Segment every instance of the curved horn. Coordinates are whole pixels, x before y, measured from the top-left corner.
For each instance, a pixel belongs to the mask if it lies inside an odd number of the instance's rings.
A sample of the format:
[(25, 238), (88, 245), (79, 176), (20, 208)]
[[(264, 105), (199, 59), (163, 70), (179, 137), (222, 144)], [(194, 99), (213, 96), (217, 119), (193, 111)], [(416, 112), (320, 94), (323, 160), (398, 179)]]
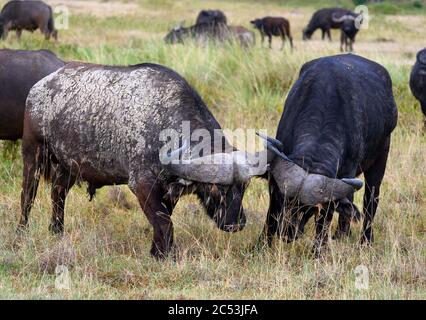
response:
[(359, 179), (342, 178), (341, 181), (352, 186), (354, 189), (359, 190), (363, 187), (363, 181)]
[(171, 169), (175, 174), (184, 179), (205, 183), (226, 185), (230, 185), (236, 182), (247, 182), (251, 177), (263, 175), (267, 171), (266, 151), (254, 155), (241, 151), (234, 151), (230, 153), (217, 153), (193, 159), (185, 160), (177, 164), (169, 163)]
[(264, 133), (256, 132), (256, 136), (257, 135), (263, 139), (273, 144), (279, 148), (280, 150), (283, 146), (283, 143), (277, 139), (273, 138), (263, 134)]
[(424, 50), (419, 51), (417, 55), (417, 61), (419, 61), (419, 63), (426, 65), (426, 49), (422, 49)]
[[(257, 135), (266, 141), (265, 147), (269, 150), (273, 152), (273, 153), (281, 158), (286, 161), (292, 162), (281, 150), (282, 150), (283, 144), (282, 142), (278, 140), (262, 134), (258, 132), (256, 132)], [(273, 157), (268, 157), (268, 162), (271, 162), (273, 159)]]
[(160, 158), (161, 163), (166, 164), (168, 164), (174, 160), (180, 158), (180, 157), (189, 147), (189, 146), (186, 140), (184, 140), (182, 145), (183, 146), (175, 150), (173, 150), (169, 153), (164, 153)]
[(362, 182), (357, 179), (335, 179), (327, 177), (323, 175), (315, 174), (310, 174), (296, 164), (278, 159), (277, 159), (272, 166), (272, 174), (281, 192), (286, 198), (297, 199), (302, 203), (306, 205), (315, 205), (332, 201), (343, 199), (347, 197), (357, 190), (362, 186)]

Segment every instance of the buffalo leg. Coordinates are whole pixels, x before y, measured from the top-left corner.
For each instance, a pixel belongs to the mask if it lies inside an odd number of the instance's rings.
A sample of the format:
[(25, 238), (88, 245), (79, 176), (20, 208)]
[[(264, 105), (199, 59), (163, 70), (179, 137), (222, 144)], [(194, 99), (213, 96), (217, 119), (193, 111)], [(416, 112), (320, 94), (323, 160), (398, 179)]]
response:
[(325, 33), (326, 33), (325, 29), (321, 29), (322, 33), (322, 40), (326, 39), (325, 38)]
[(278, 187), (274, 181), (271, 181), (272, 185), (271, 184), (269, 188), (270, 198), (270, 205), (268, 210), (265, 224), (261, 235), (258, 242), (260, 246), (268, 245), (270, 247), (272, 244), (273, 238), (278, 230), (280, 221), (282, 220), (281, 217), (283, 213), (284, 203), (284, 199), (279, 190)]
[(345, 36), (343, 32), (341, 32), (340, 46), (340, 50), (341, 52), (345, 51), (343, 50), (343, 46), (345, 43)]
[(37, 192), (40, 176), (40, 169), (42, 165), (43, 157), (43, 146), (33, 141), (28, 141), (24, 139), (22, 147), (23, 161), (23, 179), (21, 197), (21, 215), (18, 227), (18, 230), (22, 230), (27, 227), (29, 214), (31, 210)]
[(287, 36), (289, 40), (291, 48), (293, 49), (294, 45), (293, 47), (293, 39), (291, 35), (289, 30), (287, 30)]
[(390, 136), (384, 145), (384, 147), (380, 155), (376, 160), (372, 167), (365, 171), (364, 174), (366, 185), (365, 184), (364, 203), (363, 208), (364, 214), (363, 231), (362, 229), (361, 243), (371, 244), (373, 240), (373, 234), (372, 225), (379, 201), (379, 197), (381, 184), (384, 176), (387, 160), (390, 144)]
[(164, 199), (165, 191), (155, 182), (139, 182), (134, 190), (132, 190), (136, 195), (139, 201), (141, 207), (151, 225), (153, 226), (154, 232), (152, 247), (150, 253), (156, 258), (165, 258), (170, 251), (173, 244), (173, 226), (171, 218), (171, 211), (172, 207), (170, 203)]
[(421, 107), (424, 117), (424, 128), (426, 131), (426, 103), (422, 102), (421, 103)]
[(18, 40), (22, 39), (21, 38), (22, 33), (22, 29), (18, 29), (17, 31), (16, 29), (16, 35)]
[(328, 241), (328, 234), (332, 219), (335, 208), (335, 204), (331, 202), (325, 207), (320, 209), (319, 215), (316, 221), (316, 227), (315, 225), (316, 232), (314, 245), (313, 250), (314, 256), (317, 258), (321, 256), (323, 249), (327, 247)]
[(284, 49), (285, 41), (285, 36), (283, 33), (281, 36), (282, 41), (282, 45), (280, 50), (283, 50)]
[(332, 41), (331, 34), (331, 33), (330, 29), (327, 29), (326, 31), (328, 38), (330, 42)]
[(53, 212), (51, 221), (49, 229), (53, 234), (63, 234), (64, 228), (64, 210), (66, 197), (69, 191), (74, 184), (76, 179), (65, 169), (58, 165), (53, 171), (52, 183), (51, 196)]
[(267, 35), (268, 37), (269, 48), (272, 49), (272, 36), (271, 35)]
[(261, 44), (262, 48), (264, 45), (264, 41), (265, 37), (263, 33), (264, 32), (260, 32), (261, 38)]
[(39, 27), (41, 32), (45, 37), (46, 40), (49, 40), (51, 35), (51, 33), (49, 29), (48, 23), (46, 23), (48, 22), (44, 23), (40, 26)]
[[(352, 218), (343, 212), (339, 212), (339, 208), (337, 210), (339, 213), (338, 224), (335, 234), (334, 233), (333, 239), (337, 239), (335, 240), (341, 239), (350, 235), (350, 227)], [(349, 196), (348, 195), (348, 199), (352, 204), (353, 202), (354, 196), (353, 194)], [(356, 205), (353, 205), (354, 207), (353, 210), (358, 210), (355, 206)]]

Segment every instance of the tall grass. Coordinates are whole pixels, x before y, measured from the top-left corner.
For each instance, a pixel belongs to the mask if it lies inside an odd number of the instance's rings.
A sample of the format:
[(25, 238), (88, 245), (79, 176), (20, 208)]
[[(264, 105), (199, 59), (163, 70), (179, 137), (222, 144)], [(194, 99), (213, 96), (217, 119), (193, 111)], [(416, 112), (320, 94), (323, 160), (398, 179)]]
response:
[[(181, 200), (173, 214), (177, 252), (176, 258), (160, 262), (150, 259), (149, 252), (152, 236), (152, 229), (131, 194), (126, 191), (132, 209), (125, 209), (106, 187), (90, 203), (83, 187), (74, 187), (69, 196), (66, 208), (66, 236), (62, 239), (53, 238), (47, 231), (51, 210), (49, 185), (41, 183), (30, 221), (30, 230), (22, 239), (16, 237), (15, 230), (19, 216), (22, 167), (20, 156), (15, 159), (7, 156), (0, 159), (0, 298), (193, 298), (328, 299), (332, 298), (345, 299), (369, 298), (374, 299), (426, 298), (426, 254), (425, 250), (426, 214), (426, 139), (422, 129), (422, 118), (418, 103), (412, 96), (408, 87), (409, 68), (426, 35), (417, 30), (426, 22), (425, 16), (392, 16), (376, 15), (371, 22), (371, 28), (360, 32), (355, 48), (358, 53), (382, 64), (390, 71), (394, 85), (394, 94), (399, 110), (399, 123), (394, 133), (388, 166), (383, 185), (381, 201), (375, 222), (376, 240), (372, 248), (359, 248), (357, 244), (361, 226), (356, 224), (349, 239), (339, 242), (332, 241), (330, 251), (324, 260), (312, 260), (310, 253), (313, 236), (313, 222), (309, 223), (304, 237), (291, 245), (276, 239), (272, 248), (257, 252), (250, 250), (262, 230), (269, 200), (266, 181), (258, 179), (252, 180), (243, 201), (248, 215), (248, 225), (242, 232), (230, 235), (216, 229), (194, 197), (189, 196)], [(319, 41), (316, 34), (313, 41), (305, 43), (300, 40), (301, 31), (316, 6), (297, 7), (295, 2), (270, 1), (261, 5), (252, 1), (147, 1), (138, 1), (140, 10), (130, 14), (107, 17), (86, 13), (72, 14), (70, 29), (61, 31), (59, 43), (45, 42), (39, 34), (24, 34), (20, 43), (12, 36), (0, 46), (29, 49), (48, 48), (66, 60), (79, 60), (105, 64), (124, 65), (151, 62), (163, 64), (179, 72), (195, 87), (224, 128), (264, 128), (274, 135), (286, 96), (304, 63), (318, 57), (339, 53), (337, 40), (331, 43)], [(224, 9), (232, 24), (248, 25), (251, 17), (271, 14), (289, 16), (295, 40), (295, 50), (278, 51), (279, 40), (274, 39), (274, 49), (261, 48), (258, 38), (256, 47), (246, 51), (235, 45), (223, 46), (198, 46), (194, 43), (172, 46), (163, 44), (162, 38), (170, 28), (184, 17), (189, 25), (195, 18), (197, 11), (203, 7)], [(68, 265), (72, 284), (69, 290), (55, 289), (55, 267), (58, 263)], [(355, 286), (355, 268), (360, 265), (367, 266), (369, 273), (369, 290), (358, 290)], [(362, 193), (357, 193), (355, 202), (361, 207)]]

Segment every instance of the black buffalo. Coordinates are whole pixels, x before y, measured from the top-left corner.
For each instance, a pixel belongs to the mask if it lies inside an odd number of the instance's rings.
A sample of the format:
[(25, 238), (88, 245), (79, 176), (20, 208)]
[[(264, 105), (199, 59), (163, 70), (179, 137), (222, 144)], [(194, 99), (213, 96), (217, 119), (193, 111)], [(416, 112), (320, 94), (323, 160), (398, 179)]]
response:
[[(168, 253), (173, 243), (173, 227), (171, 215), (176, 203), (182, 194), (193, 193), (198, 196), (210, 216), (220, 229), (230, 232), (238, 231), (244, 227), (245, 217), (241, 203), (246, 183), (251, 176), (265, 173), (267, 165), (257, 165), (253, 156), (233, 149), (224, 137), (218, 123), (194, 89), (178, 74), (162, 65), (144, 64), (126, 67), (115, 67), (78, 63), (70, 63), (35, 84), (29, 93), (25, 115), (22, 148), (24, 166), (20, 229), (27, 225), (29, 213), (36, 194), (40, 171), (46, 176), (51, 168), (53, 214), (50, 230), (55, 233), (62, 233), (64, 226), (64, 206), (67, 193), (76, 181), (87, 181), (90, 195), (103, 185), (126, 184), (137, 197), (141, 206), (154, 230), (151, 254), (156, 257), (162, 257)], [(182, 148), (169, 152), (161, 152), (170, 132), (178, 134)], [(209, 136), (203, 141), (207, 149), (197, 150), (199, 138), (189, 137), (184, 133), (184, 122), (193, 134), (198, 129)], [(182, 156), (186, 161), (169, 162)], [(191, 155), (185, 145), (191, 148)]]
[(322, 39), (324, 40), (326, 34), (331, 42), (331, 36), (330, 29), (340, 29), (343, 22), (337, 22), (333, 20), (333, 17), (340, 17), (348, 15), (355, 16), (353, 12), (349, 10), (341, 8), (325, 8), (319, 10), (314, 13), (307, 27), (303, 31), (303, 40), (309, 40), (317, 29), (321, 29), (322, 33)]
[(421, 108), (425, 117), (424, 122), (425, 129), (426, 127), (426, 48), (418, 52), (416, 62), (412, 70), (410, 78), (410, 87), (413, 94), (420, 102)]
[(281, 49), (283, 49), (286, 38), (288, 38), (291, 47), (293, 48), (293, 39), (291, 35), (290, 28), (290, 24), (288, 20), (282, 17), (264, 17), (264, 18), (252, 20), (250, 23), (257, 29), (258, 29), (261, 35), (261, 42), (263, 46), (265, 36), (268, 37), (269, 47), (271, 49), (272, 41), (272, 36), (277, 36), (281, 37), (282, 41), (282, 45)]
[(52, 36), (56, 40), (58, 33), (54, 26), (54, 20), (51, 7), (43, 2), (42, 1), (28, 0), (14, 0), (7, 3), (3, 8), (0, 14), (0, 36), (5, 40), (10, 30), (15, 30), (19, 39), (24, 29), (32, 32), (39, 28), (43, 35), (44, 34), (46, 39), (48, 39)]
[[(288, 241), (292, 241), (302, 234), (306, 223), (311, 216), (318, 214), (316, 220), (316, 239), (314, 249), (316, 254), (320, 253), (323, 244), (326, 244), (329, 226), (336, 207), (352, 206), (354, 189), (360, 188), (363, 184), (356, 180), (348, 180), (353, 189), (341, 182), (337, 183), (329, 179), (353, 178), (363, 173), (365, 178), (364, 209), (364, 220), (361, 241), (367, 243), (373, 241), (372, 223), (378, 205), (381, 183), (384, 175), (390, 145), (391, 133), (397, 124), (397, 109), (393, 96), (391, 79), (386, 69), (376, 63), (361, 57), (349, 54), (322, 58), (307, 63), (302, 67), (299, 78), (291, 90), (286, 101), (284, 111), (278, 127), (275, 146), (275, 151), (282, 155), (271, 163), (270, 196), (270, 205), (264, 232), (261, 238), (270, 244), (274, 235), (278, 234)], [(351, 214), (340, 214), (336, 238), (349, 234)]]
[(353, 51), (353, 43), (355, 42), (355, 38), (359, 30), (360, 26), (362, 22), (362, 16), (346, 15), (339, 17), (333, 15), (333, 21), (337, 23), (341, 23), (341, 28), (340, 26), (341, 31), (340, 48), (341, 51)]
[(198, 15), (196, 20), (196, 24), (227, 24), (227, 19), (224, 13), (220, 10), (202, 10)]
[(47, 50), (31, 51), (2, 49), (0, 52), (0, 140), (16, 140), (22, 138), (25, 103), (28, 94), (32, 86), (47, 75), (55, 71), (64, 65), (64, 62), (57, 58), (54, 53)]

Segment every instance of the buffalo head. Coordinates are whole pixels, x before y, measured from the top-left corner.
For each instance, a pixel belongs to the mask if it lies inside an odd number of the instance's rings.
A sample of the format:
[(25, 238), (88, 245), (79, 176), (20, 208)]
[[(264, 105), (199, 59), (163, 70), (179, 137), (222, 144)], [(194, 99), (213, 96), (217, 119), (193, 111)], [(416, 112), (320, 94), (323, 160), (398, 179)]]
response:
[(303, 40), (310, 40), (312, 36), (313, 32), (310, 29), (306, 28), (304, 29), (303, 30)]
[(346, 178), (340, 179), (332, 178), (322, 175), (309, 173), (293, 162), (281, 151), (282, 143), (275, 139), (258, 134), (263, 138), (267, 140), (267, 147), (270, 151), (274, 152), (277, 157), (272, 158), (268, 157), (268, 162), (272, 161), (271, 164), (271, 172), (282, 194), (288, 199), (296, 199), (303, 205), (313, 206), (326, 203), (330, 201), (337, 201), (345, 199), (355, 191), (360, 189), (363, 185), (362, 181), (358, 179)]
[(217, 153), (192, 159), (174, 161), (188, 148), (185, 142), (182, 147), (160, 157), (163, 164), (166, 164), (171, 173), (179, 178), (179, 183), (187, 190), (197, 195), (206, 209), (209, 217), (212, 218), (220, 229), (229, 232), (233, 232), (241, 230), (245, 225), (246, 219), (242, 205), (242, 201), (245, 190), (250, 178), (263, 175), (267, 171), (266, 151), (254, 154), (250, 154), (242, 151), (235, 151), (227, 153)]
[(183, 43), (184, 38), (186, 33), (185, 30), (184, 25), (184, 21), (182, 21), (167, 34), (164, 38), (165, 43), (170, 44)]

